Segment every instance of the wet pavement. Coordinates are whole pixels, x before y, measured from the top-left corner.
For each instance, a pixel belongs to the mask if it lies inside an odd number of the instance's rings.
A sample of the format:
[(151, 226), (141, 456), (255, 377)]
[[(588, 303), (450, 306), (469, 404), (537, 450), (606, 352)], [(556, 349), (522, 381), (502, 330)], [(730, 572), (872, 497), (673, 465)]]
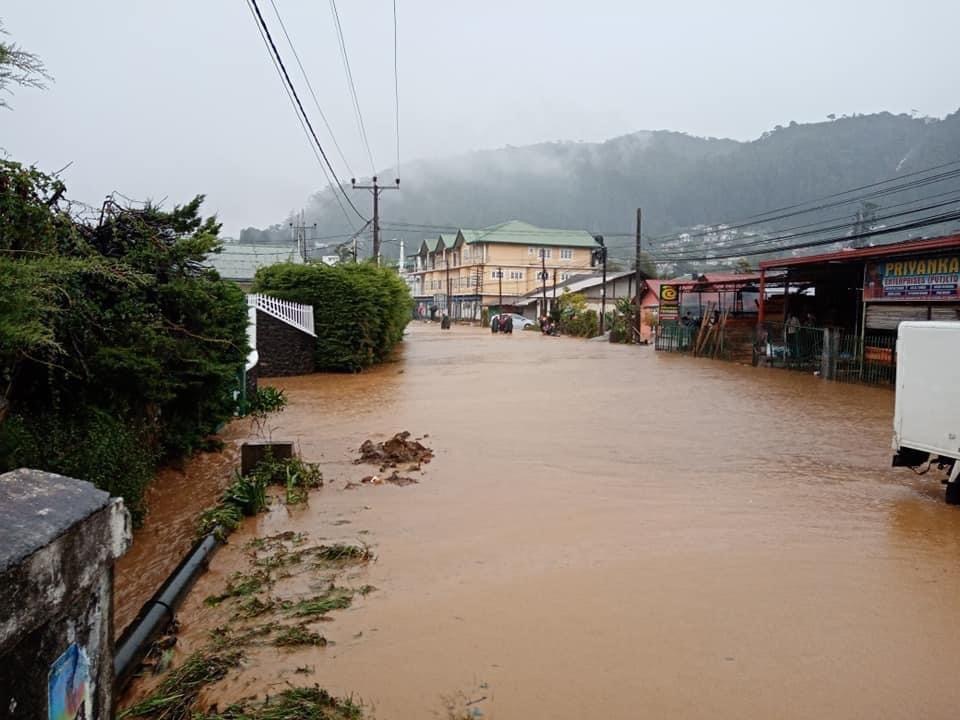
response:
[[(301, 511), (280, 506), (243, 526), (216, 558), (181, 611), (181, 652), (200, 645), (218, 618), (202, 602), (240, 564), (246, 539), (281, 529), (305, 530), (318, 538), (371, 542), (378, 559), (357, 578), (379, 589), (322, 625), (331, 646), (296, 652), (258, 648), (242, 671), (206, 695), (219, 703), (291, 684), (318, 683), (335, 694), (360, 697), (383, 719), (443, 716), (444, 699), (458, 695), (489, 718), (548, 718), (948, 718), (960, 712), (960, 686), (952, 678), (960, 653), (960, 509), (943, 505), (940, 483), (889, 467), (893, 394), (886, 389), (832, 384), (807, 375), (655, 353), (652, 349), (519, 333), (507, 338), (477, 329), (415, 324), (397, 361), (360, 375), (318, 375), (268, 381), (286, 389), (291, 405), (271, 421), (273, 438), (295, 439), (305, 460), (319, 462), (328, 482)], [(364, 439), (385, 440), (402, 429), (421, 437), (437, 453), (415, 485), (344, 487), (371, 469), (351, 463)]]

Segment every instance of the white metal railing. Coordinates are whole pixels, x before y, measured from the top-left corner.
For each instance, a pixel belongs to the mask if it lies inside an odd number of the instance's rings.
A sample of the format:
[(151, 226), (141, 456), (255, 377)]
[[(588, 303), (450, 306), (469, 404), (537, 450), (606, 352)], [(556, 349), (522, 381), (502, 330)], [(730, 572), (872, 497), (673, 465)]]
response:
[(247, 296), (248, 306), (264, 312), (302, 331), (315, 336), (313, 306), (287, 301), (261, 294), (251, 294)]

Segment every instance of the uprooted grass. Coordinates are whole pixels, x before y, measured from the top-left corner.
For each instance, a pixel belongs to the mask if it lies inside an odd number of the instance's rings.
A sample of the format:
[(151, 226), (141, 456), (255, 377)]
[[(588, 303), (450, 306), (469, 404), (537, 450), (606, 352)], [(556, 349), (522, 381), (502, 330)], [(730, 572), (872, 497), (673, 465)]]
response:
[(205, 604), (215, 606), (230, 598), (251, 596), (263, 589), (272, 585), (273, 581), (268, 570), (261, 569), (249, 574), (240, 572), (233, 574), (226, 587), (222, 593), (211, 595), (205, 599)]
[(331, 585), (326, 591), (320, 594), (294, 602), (286, 601), (280, 605), (287, 613), (295, 617), (309, 617), (324, 616), (333, 610), (344, 609), (350, 606), (356, 591), (345, 587)]
[(125, 718), (150, 718), (154, 720), (188, 720), (193, 717), (196, 700), (203, 687), (223, 679), (231, 669), (239, 665), (242, 657), (238, 651), (215, 652), (199, 652), (192, 654), (182, 665), (171, 672), (146, 699), (119, 714), (118, 720)]
[(292, 626), (284, 626), (273, 639), (272, 644), (279, 647), (316, 646), (323, 647), (327, 645), (327, 641), (325, 637), (318, 633), (309, 629), (306, 624), (302, 623), (301, 624)]
[(349, 698), (339, 700), (315, 685), (313, 688), (290, 688), (260, 704), (246, 702), (230, 706), (221, 713), (213, 714), (197, 715), (195, 720), (363, 720), (363, 707)]
[(370, 548), (365, 545), (358, 545), (338, 543), (330, 545), (322, 545), (312, 549), (311, 553), (316, 559), (318, 563), (342, 564), (353, 563), (362, 563), (371, 561), (374, 557)]
[(217, 651), (232, 649), (237, 649), (248, 646), (257, 640), (264, 638), (272, 633), (280, 626), (276, 623), (267, 623), (258, 626), (236, 630), (228, 626), (219, 626), (210, 631), (211, 648)]
[(233, 615), (234, 619), (246, 620), (258, 617), (273, 610), (275, 606), (274, 600), (270, 599), (263, 600), (258, 596), (254, 595), (238, 603)]

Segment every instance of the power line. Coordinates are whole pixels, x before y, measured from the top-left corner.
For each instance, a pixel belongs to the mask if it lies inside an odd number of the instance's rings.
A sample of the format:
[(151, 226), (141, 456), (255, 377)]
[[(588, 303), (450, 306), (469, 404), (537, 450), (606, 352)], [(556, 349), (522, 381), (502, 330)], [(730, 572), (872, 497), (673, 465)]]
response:
[(398, 34), (397, 11), (397, 0), (393, 0), (393, 18), (394, 40), (394, 64), (395, 98), (395, 118), (396, 140), (396, 151), (397, 155), (396, 164), (396, 177), (400, 178), (400, 138), (399, 115), (399, 94), (398, 71), (398, 44), (397, 40)]
[(884, 228), (857, 233), (851, 235), (837, 236), (809, 242), (779, 247), (774, 249), (766, 249), (696, 258), (683, 257), (677, 258), (654, 258), (654, 262), (658, 263), (728, 259), (768, 254), (773, 252), (799, 250), (852, 240), (872, 237), (937, 225), (953, 221), (960, 220), (960, 210), (957, 210)]
[[(295, 101), (290, 89), (284, 80), (277, 58), (272, 52), (268, 38), (263, 29), (249, 0), (247, 0), (247, 4), (254, 18), (256, 26), (269, 55), (272, 63), (281, 80), (282, 85), (294, 109), (300, 126), (328, 184), (332, 186), (332, 181), (312, 139), (302, 116), (297, 110)], [(355, 227), (352, 220), (339, 196), (334, 190), (334, 196), (347, 222), (351, 227)]]
[[(729, 251), (759, 246), (796, 238), (824, 233), (835, 230), (841, 230), (850, 226), (850, 220), (842, 223), (799, 232), (791, 233), (784, 231), (780, 234), (740, 243), (735, 243), (718, 248), (721, 251)], [(871, 220), (874, 224), (881, 221), (915, 214), (939, 208), (955, 205), (960, 202), (960, 198), (954, 197), (952, 199), (909, 210), (873, 216)], [(708, 253), (709, 249), (702, 245), (697, 248), (680, 248), (675, 250), (673, 254), (694, 253)], [(957, 195), (959, 191), (955, 190), (933, 196), (891, 206), (887, 209), (913, 204), (947, 194)], [(798, 226), (792, 229), (798, 229), (815, 225), (822, 225), (826, 222), (832, 222), (845, 218), (834, 218), (836, 219)], [(778, 248), (769, 248), (768, 252), (775, 252)]]
[[(875, 198), (906, 191), (945, 180), (960, 177), (960, 168), (870, 193), (828, 203), (824, 203), (800, 210), (785, 212), (814, 203), (841, 197), (863, 190), (889, 184), (910, 177), (922, 175), (951, 166), (959, 165), (960, 161), (954, 161), (911, 173), (895, 178), (891, 178), (782, 208), (763, 212), (732, 223), (712, 223), (708, 227), (718, 227), (723, 224), (723, 230), (730, 230), (756, 226), (791, 217), (858, 202), (864, 199)], [(715, 230), (708, 230), (695, 233), (679, 232), (657, 237), (659, 241), (686, 238), (701, 237), (714, 234)], [(754, 218), (762, 218), (750, 222)]]
[(344, 38), (337, 8), (335, 0), (330, 0), (330, 5), (335, 23), (339, 42), (340, 51), (344, 66), (346, 75), (361, 136), (367, 152), (371, 167), (372, 174), (376, 174), (376, 168), (366, 131), (361, 112), (357, 93), (349, 61)]
[(304, 122), (315, 145), (332, 176), (335, 183), (327, 177), (328, 182), (340, 191), (346, 201), (361, 220), (367, 220), (354, 205), (340, 183), (339, 179), (321, 144), (292, 82), (267, 26), (256, 0), (248, 0), (248, 5), (252, 6), (255, 18), (262, 29), (262, 33), (277, 64), (287, 87)]
[(288, 32), (276, 4), (275, 0), (270, 0), (272, 6), (280, 26), (298, 66), (305, 83), (313, 100), (315, 106), (347, 171), (352, 175), (355, 175), (341, 148), (337, 140), (330, 124), (318, 101), (316, 94)]

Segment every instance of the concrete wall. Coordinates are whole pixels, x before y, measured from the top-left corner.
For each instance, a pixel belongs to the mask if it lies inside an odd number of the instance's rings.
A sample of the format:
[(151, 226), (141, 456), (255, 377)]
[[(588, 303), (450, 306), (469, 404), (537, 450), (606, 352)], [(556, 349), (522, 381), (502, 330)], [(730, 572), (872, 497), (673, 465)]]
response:
[(23, 469), (0, 475), (0, 718), (54, 718), (58, 700), (66, 703), (65, 711), (69, 717), (108, 718), (112, 716), (113, 676), (112, 590), (114, 561), (126, 551), (130, 541), (129, 517), (121, 501), (85, 482), (49, 473)]
[(283, 376), (308, 374), (314, 372), (314, 355), (316, 338), (275, 318), (262, 310), (257, 310), (257, 348), (259, 355), (257, 373), (259, 377)]

